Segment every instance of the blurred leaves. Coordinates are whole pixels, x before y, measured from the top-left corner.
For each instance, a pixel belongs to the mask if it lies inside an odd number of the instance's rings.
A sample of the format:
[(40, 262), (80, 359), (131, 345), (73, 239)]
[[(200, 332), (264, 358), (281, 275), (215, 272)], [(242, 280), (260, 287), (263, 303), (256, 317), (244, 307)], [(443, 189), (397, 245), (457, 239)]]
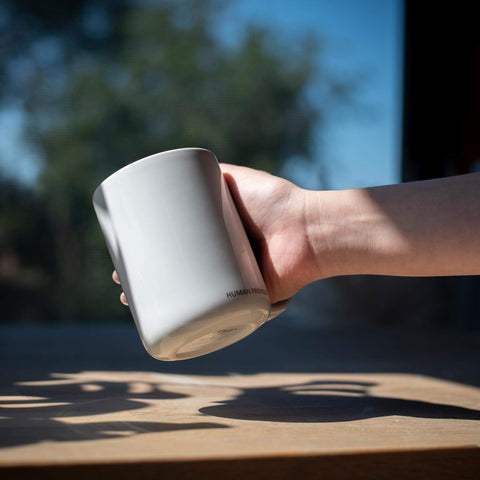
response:
[[(112, 267), (91, 206), (91, 196), (98, 183), (109, 174), (131, 161), (157, 152), (181, 147), (196, 146), (212, 149), (221, 161), (251, 166), (274, 172), (290, 157), (310, 158), (313, 128), (325, 117), (320, 107), (308, 101), (308, 91), (319, 70), (317, 50), (318, 43), (310, 38), (289, 44), (263, 28), (250, 28), (236, 47), (227, 47), (215, 35), (215, 24), (221, 4), (212, 0), (197, 0), (130, 3), (102, 0), (38, 3), (24, 0), (7, 2), (2, 7), (5, 20), (0, 22), (0, 38), (11, 40), (3, 48), (8, 61), (2, 62), (0, 73), (5, 77), (3, 99), (18, 96), (28, 113), (28, 134), (43, 158), (42, 173), (31, 196), (39, 199), (41, 224), (35, 223), (37, 214), (26, 210), (31, 230), (23, 236), (32, 251), (39, 251), (34, 238), (47, 235), (51, 244), (52, 263), (34, 262), (48, 273), (57, 317), (64, 321), (81, 319), (104, 320), (128, 315), (118, 302), (119, 291), (112, 286), (110, 278)], [(13, 227), (13, 209), (2, 209), (0, 221), (6, 232), (19, 231), (22, 227)], [(332, 93), (330, 101), (343, 86), (339, 80), (324, 76)], [(10, 242), (19, 257), (27, 259), (29, 254), (18, 250), (15, 242)], [(349, 87), (339, 95), (348, 97)]]

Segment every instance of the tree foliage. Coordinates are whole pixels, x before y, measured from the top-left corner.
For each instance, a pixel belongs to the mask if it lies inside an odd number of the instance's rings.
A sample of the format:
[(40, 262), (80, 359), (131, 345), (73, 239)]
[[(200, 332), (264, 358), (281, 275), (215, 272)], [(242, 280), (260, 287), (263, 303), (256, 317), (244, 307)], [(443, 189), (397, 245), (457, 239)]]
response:
[(211, 149), (221, 161), (252, 166), (274, 172), (292, 156), (310, 157), (312, 131), (321, 111), (307, 100), (307, 91), (317, 70), (312, 42), (298, 42), (294, 50), (265, 29), (250, 29), (236, 46), (227, 46), (215, 36), (216, 1), (202, 0), (127, 3), (99, 0), (87, 2), (76, 0), (69, 11), (64, 2), (55, 20), (34, 2), (8, 2), (11, 18), (22, 18), (22, 12), (36, 19), (38, 37), (22, 39), (28, 52), (37, 44), (50, 51), (50, 57), (33, 63), (21, 94), (29, 115), (28, 131), (42, 158), (42, 173), (36, 186), (52, 241), (55, 267), (48, 270), (52, 280), (52, 293), (59, 317), (63, 319), (105, 319), (122, 315), (116, 291), (110, 282), (111, 264), (91, 206), (91, 196), (96, 185), (109, 174), (131, 161), (157, 152), (180, 147), (197, 146)]

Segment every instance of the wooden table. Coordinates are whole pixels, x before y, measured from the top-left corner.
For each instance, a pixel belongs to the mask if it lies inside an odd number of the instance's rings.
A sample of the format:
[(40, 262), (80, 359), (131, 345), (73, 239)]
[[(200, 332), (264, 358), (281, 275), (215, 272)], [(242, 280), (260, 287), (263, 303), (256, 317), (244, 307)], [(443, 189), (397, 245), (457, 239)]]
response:
[(480, 478), (480, 339), (476, 335), (358, 331), (294, 330), (283, 320), (274, 327), (269, 325), (242, 342), (220, 352), (191, 361), (164, 363), (149, 358), (141, 346), (135, 330), (130, 327), (29, 328), (7, 327), (0, 328), (0, 359), (3, 373), (0, 388), (0, 478), (231, 478), (428, 478)]

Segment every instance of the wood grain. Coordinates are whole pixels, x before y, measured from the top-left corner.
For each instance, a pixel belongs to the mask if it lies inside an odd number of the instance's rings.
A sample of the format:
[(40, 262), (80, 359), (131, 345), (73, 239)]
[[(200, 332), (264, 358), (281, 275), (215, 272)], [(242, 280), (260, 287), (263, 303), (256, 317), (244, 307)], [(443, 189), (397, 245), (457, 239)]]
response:
[(251, 478), (260, 473), (275, 472), (274, 478), (289, 478), (290, 473), (323, 471), (322, 478), (328, 478), (326, 471), (350, 478), (357, 468), (374, 467), (377, 473), (397, 469), (426, 474), (468, 473), (469, 469), (479, 467), (480, 422), (480, 389), (423, 376), (392, 374), (269, 374), (218, 376), (189, 376), (143, 372), (94, 372), (56, 373), (46, 380), (17, 383), (1, 395), (0, 460), (2, 479), (11, 474), (25, 478), (44, 475), (55, 478), (76, 472), (94, 478), (92, 472), (120, 472), (122, 478), (139, 468), (147, 476), (177, 472), (184, 479), (190, 470), (195, 471), (195, 478), (210, 478), (217, 469), (223, 475)]

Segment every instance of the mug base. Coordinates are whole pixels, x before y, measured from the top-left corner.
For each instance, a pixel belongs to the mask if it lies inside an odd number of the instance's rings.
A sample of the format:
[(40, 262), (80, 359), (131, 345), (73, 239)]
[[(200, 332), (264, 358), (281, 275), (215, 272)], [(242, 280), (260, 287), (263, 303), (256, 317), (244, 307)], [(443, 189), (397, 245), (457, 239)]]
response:
[(185, 343), (172, 355), (172, 360), (179, 360), (188, 359), (204, 355), (223, 348), (232, 344), (242, 339), (250, 334), (260, 326), (255, 323), (247, 323), (232, 326), (208, 333)]
[(203, 319), (199, 322), (194, 322), (199, 326), (191, 325), (178, 329), (147, 349), (154, 358), (165, 361), (185, 360), (208, 354), (233, 344), (249, 335), (259, 328), (268, 319), (268, 310), (261, 309), (257, 310), (246, 309), (233, 315), (221, 315), (215, 318)]

